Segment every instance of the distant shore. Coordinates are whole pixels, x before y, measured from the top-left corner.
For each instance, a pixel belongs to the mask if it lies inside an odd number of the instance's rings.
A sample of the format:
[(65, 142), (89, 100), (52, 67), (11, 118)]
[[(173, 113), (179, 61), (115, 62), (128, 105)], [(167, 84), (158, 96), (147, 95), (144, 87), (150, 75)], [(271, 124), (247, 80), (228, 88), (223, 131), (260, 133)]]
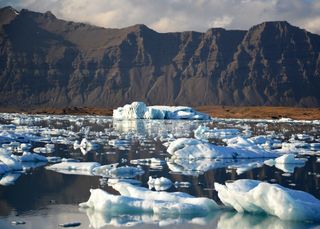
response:
[[(213, 117), (224, 118), (237, 118), (242, 119), (246, 118), (253, 119), (273, 119), (288, 118), (300, 120), (320, 120), (320, 108), (312, 108), (290, 107), (278, 107), (256, 106), (247, 107), (223, 106), (202, 106), (194, 108), (198, 111), (208, 114)], [(101, 108), (79, 107), (69, 107), (61, 109), (51, 108), (40, 108), (28, 109), (6, 108), (0, 108), (0, 112), (7, 112), (11, 113), (15, 112), (19, 113), (36, 114), (43, 114), (66, 115), (66, 114), (73, 115), (97, 115), (112, 116), (112, 109), (108, 108)]]
[(290, 107), (279, 107), (257, 106), (246, 107), (222, 106), (203, 106), (195, 108), (201, 112), (206, 113), (213, 117), (224, 118), (237, 118), (242, 119), (246, 118), (253, 119), (272, 119), (289, 118), (299, 120), (320, 120), (320, 108), (312, 108)]

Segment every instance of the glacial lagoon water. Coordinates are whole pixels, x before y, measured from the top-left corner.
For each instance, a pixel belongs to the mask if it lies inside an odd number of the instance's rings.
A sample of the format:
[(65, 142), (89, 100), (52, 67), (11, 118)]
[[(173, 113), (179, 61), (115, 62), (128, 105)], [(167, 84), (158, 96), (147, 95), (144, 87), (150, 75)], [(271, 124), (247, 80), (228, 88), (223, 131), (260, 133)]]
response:
[[(102, 165), (116, 163), (120, 166), (137, 166), (132, 160), (151, 158), (160, 159), (161, 163), (139, 163), (145, 174), (130, 178), (141, 182), (141, 186), (146, 187), (149, 177), (166, 177), (176, 184), (166, 191), (170, 192), (177, 191), (188, 193), (195, 196), (211, 198), (220, 203), (217, 193), (214, 189), (214, 181), (223, 184), (227, 181), (246, 178), (276, 183), (289, 188), (305, 191), (320, 199), (320, 147), (320, 123), (316, 121), (312, 122), (298, 122), (291, 120), (253, 120), (215, 119), (208, 121), (174, 120), (149, 120), (115, 121), (112, 117), (92, 116), (56, 116), (12, 114), (0, 114), (0, 144), (6, 146), (14, 141), (31, 143), (30, 152), (40, 150), (45, 157), (73, 158), (80, 161), (97, 162)], [(0, 179), (0, 228), (58, 228), (60, 224), (78, 222), (82, 224), (75, 228), (110, 228), (114, 227), (151, 228), (159, 227), (174, 228), (320, 228), (319, 224), (303, 222), (283, 221), (276, 217), (263, 215), (240, 214), (230, 210), (217, 211), (203, 218), (141, 214), (123, 215), (103, 214), (88, 210), (79, 209), (78, 204), (88, 200), (91, 188), (100, 188), (112, 194), (119, 194), (108, 183), (109, 177), (94, 176), (89, 173), (70, 172), (66, 174), (46, 169), (46, 163), (29, 163), (24, 163), (24, 171), (3, 175)], [(172, 160), (166, 150), (166, 142), (183, 137), (194, 137), (194, 131), (201, 125), (205, 125), (211, 129), (239, 129), (235, 134), (248, 138), (259, 136), (270, 140), (268, 147), (274, 149), (287, 147), (290, 151), (307, 160), (304, 165), (279, 165), (271, 166), (265, 165), (261, 159), (242, 160), (238, 159), (219, 160), (207, 159), (182, 161)], [(208, 135), (208, 141), (221, 145), (225, 144), (223, 140), (233, 136), (223, 133), (219, 135)], [(75, 141), (80, 142), (85, 137), (94, 147), (81, 148), (73, 146)], [(48, 144), (54, 144), (54, 149), (50, 151), (42, 150)], [(16, 226), (12, 221), (25, 223)]]

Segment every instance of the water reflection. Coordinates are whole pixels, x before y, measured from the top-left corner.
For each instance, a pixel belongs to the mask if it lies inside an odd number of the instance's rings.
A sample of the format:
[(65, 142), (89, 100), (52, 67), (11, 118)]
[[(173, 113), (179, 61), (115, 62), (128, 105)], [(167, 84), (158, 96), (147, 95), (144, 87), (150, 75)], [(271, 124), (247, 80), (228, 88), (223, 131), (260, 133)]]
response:
[[(0, 121), (0, 130), (6, 130), (10, 132), (10, 139), (2, 137), (3, 143), (8, 143), (16, 137), (21, 137), (21, 141), (32, 139), (33, 147), (45, 147), (45, 143), (54, 143), (55, 151), (46, 156), (56, 156), (77, 159), (81, 161), (98, 162), (102, 165), (114, 163), (118, 163), (122, 166), (129, 165), (131, 160), (154, 158), (167, 163), (156, 164), (139, 162), (146, 173), (135, 178), (146, 188), (149, 176), (169, 178), (173, 182), (189, 182), (191, 186), (172, 186), (168, 191), (179, 191), (188, 193), (195, 196), (205, 196), (220, 202), (213, 186), (214, 182), (224, 183), (226, 181), (246, 178), (278, 183), (286, 187), (302, 190), (320, 198), (320, 163), (316, 163), (316, 156), (309, 157), (304, 167), (300, 168), (293, 165), (274, 166), (270, 167), (262, 164), (261, 160), (216, 160), (212, 159), (194, 160), (171, 160), (166, 152), (165, 143), (179, 137), (193, 137), (193, 132), (199, 125), (204, 124), (211, 128), (226, 129), (239, 129), (240, 134), (250, 133), (254, 136), (261, 135), (276, 139), (282, 142), (291, 141), (297, 133), (308, 133), (314, 141), (320, 141), (319, 130), (319, 125), (293, 123), (267, 123), (244, 122), (237, 120), (216, 120), (212, 122), (201, 121), (145, 120), (114, 121), (110, 118), (75, 116), (30, 117), (31, 122), (25, 120), (23, 126), (16, 125), (16, 130), (9, 124), (12, 114)], [(79, 213), (78, 208), (78, 203), (86, 201), (89, 197), (89, 188), (101, 188), (111, 193), (116, 194), (115, 190), (107, 186), (107, 181), (95, 176), (83, 176), (91, 174), (61, 174), (44, 169), (42, 163), (22, 163), (26, 174), (16, 173), (7, 174), (0, 178), (0, 217), (0, 228), (12, 228), (10, 221), (16, 219), (17, 215), (27, 221), (26, 228), (50, 228), (57, 228), (58, 223), (66, 223), (70, 221), (78, 221), (82, 222), (81, 228), (88, 228), (89, 224), (96, 228), (114, 226), (131, 226), (151, 228), (163, 226), (181, 228), (232, 228), (275, 228), (309, 228), (308, 224), (289, 222), (284, 222), (274, 217), (242, 215), (231, 212), (217, 212), (206, 218), (174, 218), (168, 219), (161, 216), (149, 215), (119, 216), (112, 216), (91, 212)], [(74, 149), (74, 141), (80, 142), (84, 138), (93, 143), (97, 143), (101, 147), (81, 152), (80, 148)], [(221, 139), (209, 139), (210, 142), (222, 144)], [(320, 153), (313, 150), (313, 154)]]
[(302, 222), (288, 221), (283, 221), (276, 217), (270, 216), (260, 215), (244, 214), (232, 212), (226, 212), (221, 214), (217, 224), (215, 228), (224, 229), (246, 228), (265, 229), (275, 229), (273, 228), (282, 229), (299, 229), (310, 228), (317, 225), (313, 224), (310, 224)]

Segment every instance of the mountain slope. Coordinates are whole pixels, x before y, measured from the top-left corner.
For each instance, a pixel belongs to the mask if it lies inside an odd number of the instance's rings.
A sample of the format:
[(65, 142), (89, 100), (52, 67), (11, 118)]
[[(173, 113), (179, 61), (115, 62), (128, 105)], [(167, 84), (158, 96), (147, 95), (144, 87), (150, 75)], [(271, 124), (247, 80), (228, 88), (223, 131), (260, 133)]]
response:
[(158, 33), (143, 25), (136, 25), (121, 29), (107, 29), (80, 23), (75, 23), (57, 19), (51, 12), (39, 13), (23, 10), (19, 12), (10, 7), (0, 9), (0, 107), (55, 107), (78, 106), (113, 107), (137, 100), (145, 101), (149, 104), (181, 104), (194, 106), (214, 104), (233, 105), (276, 105), (299, 106), (320, 106), (320, 36), (313, 34), (284, 22), (266, 22), (253, 27), (247, 31), (227, 30), (220, 28), (210, 29), (205, 33), (192, 32), (170, 33)]

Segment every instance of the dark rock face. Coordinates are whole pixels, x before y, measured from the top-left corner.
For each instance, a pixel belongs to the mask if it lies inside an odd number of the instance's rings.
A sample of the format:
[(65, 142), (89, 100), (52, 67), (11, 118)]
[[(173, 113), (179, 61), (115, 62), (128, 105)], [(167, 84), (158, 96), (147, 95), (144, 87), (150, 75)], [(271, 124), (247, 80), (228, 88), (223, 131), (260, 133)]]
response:
[(248, 31), (218, 29), (210, 29), (205, 33), (192, 32), (170, 33), (158, 33), (143, 25), (137, 25), (121, 29), (107, 29), (90, 25), (59, 20), (51, 12), (39, 13), (23, 10), (18, 13), (12, 7), (0, 8), (0, 107), (54, 107), (59, 108), (68, 106), (113, 107), (138, 100), (150, 104), (189, 105), (193, 106), (218, 104), (229, 105), (274, 105), (297, 106), (320, 106), (320, 36), (313, 34), (284, 22), (266, 22), (253, 27)]

